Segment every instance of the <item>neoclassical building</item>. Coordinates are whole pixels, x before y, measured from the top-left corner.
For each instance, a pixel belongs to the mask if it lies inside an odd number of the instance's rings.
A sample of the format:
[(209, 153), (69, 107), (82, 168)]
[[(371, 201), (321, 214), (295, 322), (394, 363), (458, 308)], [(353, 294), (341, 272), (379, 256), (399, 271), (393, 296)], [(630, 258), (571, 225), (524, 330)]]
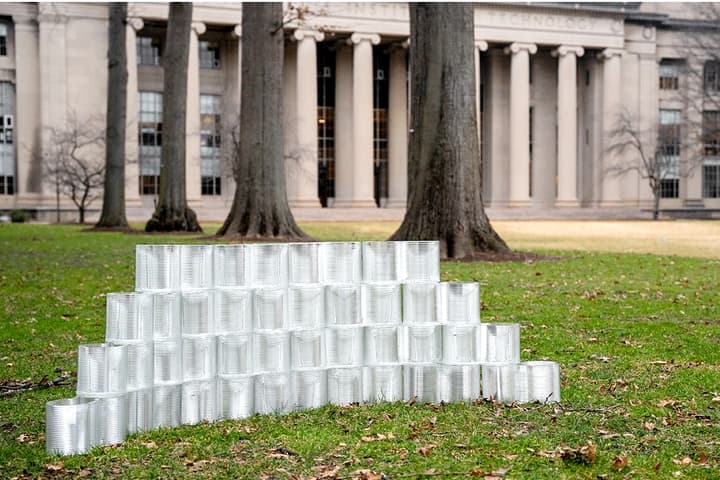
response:
[[(711, 121), (720, 125), (718, 108), (691, 109), (686, 91), (692, 82), (686, 37), (702, 25), (692, 5), (628, 3), (576, 4), (565, 3), (506, 4), (476, 3), (475, 8), (475, 54), (477, 102), (485, 200), (491, 207), (563, 209), (647, 208), (653, 198), (647, 182), (634, 172), (608, 176), (607, 165), (634, 161), (634, 152), (608, 153), (607, 136), (621, 110), (631, 113), (641, 130), (667, 132), (659, 149), (674, 162), (662, 183), (662, 208), (711, 212), (720, 208), (720, 160), (717, 143), (686, 141)], [(408, 96), (408, 9), (405, 3), (310, 3), (301, 19), (286, 24), (284, 91), (288, 196), (292, 207), (404, 207), (407, 193)], [(0, 14), (0, 210), (28, 209), (40, 217), (55, 209), (55, 188), (47, 181), (43, 160), (55, 150), (53, 132), (62, 132), (72, 122), (103, 127), (107, 92), (107, 5), (99, 3), (1, 3)], [(188, 93), (187, 184), (189, 202), (203, 220), (222, 219), (231, 202), (234, 187), (231, 166), (233, 129), (238, 126), (242, 37), (240, 4), (196, 3), (191, 38)], [(127, 30), (128, 73), (127, 206), (130, 217), (148, 218), (157, 196), (162, 136), (162, 54), (167, 21), (167, 4), (130, 3)], [(700, 77), (706, 90), (720, 91), (720, 69), (710, 65)], [(703, 157), (689, 173), (681, 167), (698, 156)], [(102, 162), (100, 146), (87, 156)], [(62, 207), (72, 211), (73, 205), (64, 198)]]

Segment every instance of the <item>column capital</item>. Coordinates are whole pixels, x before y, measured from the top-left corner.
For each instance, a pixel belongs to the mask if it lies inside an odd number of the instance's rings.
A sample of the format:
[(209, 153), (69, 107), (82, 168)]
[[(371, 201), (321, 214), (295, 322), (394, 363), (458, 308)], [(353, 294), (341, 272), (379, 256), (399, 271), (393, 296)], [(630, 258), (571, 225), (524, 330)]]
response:
[(205, 33), (207, 29), (205, 24), (206, 23), (193, 21), (191, 24), (191, 28), (197, 35), (201, 35)]
[(236, 25), (235, 26), (233, 29), (232, 35), (236, 38), (241, 39), (242, 37), (242, 25), (240, 24)]
[(529, 43), (515, 42), (504, 48), (505, 55), (510, 53), (515, 54), (521, 51), (526, 51), (530, 54), (534, 54), (537, 52), (537, 48), (536, 44)]
[(136, 32), (139, 31), (144, 28), (144, 21), (139, 17), (128, 17), (127, 20), (127, 25), (133, 28)]
[(573, 54), (577, 57), (582, 57), (584, 54), (584, 48), (581, 46), (561, 45), (552, 51), (551, 54), (554, 57), (563, 57), (569, 54)]
[(597, 54), (597, 58), (601, 60), (604, 60), (609, 59), (615, 56), (620, 56), (624, 53), (624, 49), (612, 48), (606, 48), (599, 53)]
[(487, 41), (481, 40), (475, 40), (475, 48), (483, 52), (488, 50), (488, 45)]
[(320, 31), (311, 29), (299, 29), (294, 30), (292, 37), (295, 41), (300, 41), (306, 38), (314, 39), (317, 43), (324, 40), (324, 33)]
[(348, 44), (358, 44), (364, 41), (368, 41), (374, 45), (378, 45), (380, 42), (380, 37), (378, 34), (370, 33), (364, 33), (354, 32), (348, 40)]

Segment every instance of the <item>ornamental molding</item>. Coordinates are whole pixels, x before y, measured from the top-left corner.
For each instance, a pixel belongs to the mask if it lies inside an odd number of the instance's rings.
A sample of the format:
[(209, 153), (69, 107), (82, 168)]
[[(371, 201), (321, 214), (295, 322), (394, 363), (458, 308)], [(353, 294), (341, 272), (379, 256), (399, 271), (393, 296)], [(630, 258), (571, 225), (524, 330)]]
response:
[(530, 54), (535, 54), (537, 51), (537, 45), (532, 43), (527, 43), (515, 42), (504, 48), (504, 52), (507, 54), (515, 54), (521, 51), (526, 51)]
[(551, 52), (552, 57), (563, 57), (569, 54), (573, 54), (577, 57), (582, 57), (585, 51), (583, 47), (579, 46), (562, 45)]

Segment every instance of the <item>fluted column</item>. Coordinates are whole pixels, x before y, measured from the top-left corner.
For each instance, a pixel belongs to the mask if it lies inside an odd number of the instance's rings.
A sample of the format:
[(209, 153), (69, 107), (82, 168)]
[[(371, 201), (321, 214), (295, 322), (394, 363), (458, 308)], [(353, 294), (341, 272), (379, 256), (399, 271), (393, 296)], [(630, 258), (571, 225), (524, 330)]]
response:
[[(474, 52), (475, 58), (475, 80), (476, 102), (476, 113), (477, 119), (478, 139), (480, 148), (482, 148), (482, 140), (481, 109), (481, 86), (482, 82), (481, 77), (481, 63), (480, 52), (488, 50), (488, 42), (481, 40), (476, 40)], [(480, 149), (479, 153), (481, 153)]]
[(127, 111), (125, 148), (126, 156), (126, 165), (125, 192), (126, 206), (136, 207), (141, 205), (141, 199), (139, 191), (139, 143), (138, 124), (139, 120), (138, 109), (138, 78), (136, 41), (138, 32), (145, 26), (142, 18), (132, 17), (128, 19), (126, 28), (127, 78), (127, 92), (126, 113)]
[(529, 153), (529, 55), (537, 52), (536, 44), (520, 43), (514, 43), (505, 48), (505, 53), (511, 54), (510, 109), (510, 205), (515, 207), (528, 206), (530, 202), (529, 191), (530, 180), (529, 165), (530, 158)]
[[(622, 108), (621, 60), (622, 50), (609, 48), (602, 51), (598, 56), (603, 62), (602, 115), (603, 146), (609, 145), (610, 135)], [(620, 176), (610, 176), (605, 173), (609, 167), (617, 163), (619, 159), (617, 153), (604, 153), (603, 157), (601, 177), (602, 186), (601, 190), (602, 194), (601, 201), (601, 206), (616, 206), (621, 203), (620, 190)]]
[(353, 192), (353, 154), (354, 150), (353, 146), (352, 89), (353, 76), (352, 72), (353, 62), (353, 52), (345, 41), (336, 43), (335, 109), (335, 201), (332, 207), (347, 207), (352, 206)]
[(577, 72), (576, 59), (584, 54), (584, 49), (579, 46), (561, 46), (551, 53), (558, 58), (558, 101), (557, 108), (558, 142), (557, 146), (558, 158), (558, 186), (556, 202), (556, 206), (573, 207), (578, 206), (577, 187)]
[(373, 139), (373, 65), (372, 46), (380, 43), (380, 37), (376, 34), (353, 33), (348, 43), (353, 45), (352, 96), (352, 130), (353, 136), (352, 189), (351, 198), (349, 204), (342, 202), (339, 206), (365, 207), (375, 207), (374, 194)]
[(407, 41), (393, 47), (390, 53), (389, 78), (388, 145), (388, 156), (389, 192), (387, 208), (405, 208), (407, 203), (407, 170), (408, 136), (407, 83)]
[(201, 22), (192, 22), (189, 53), (186, 124), (186, 187), (188, 203), (192, 206), (197, 206), (201, 201), (200, 128), (200, 96), (199, 53), (198, 36), (204, 34), (206, 30), (205, 24)]
[(292, 207), (320, 207), (318, 196), (318, 143), (317, 104), (317, 42), (324, 40), (324, 33), (316, 31), (298, 29), (293, 34), (293, 38), (297, 42), (296, 55), (296, 82), (295, 86), (297, 146), (294, 157), (288, 160), (292, 163), (287, 169), (295, 174), (288, 180), (296, 185), (288, 190), (288, 201)]

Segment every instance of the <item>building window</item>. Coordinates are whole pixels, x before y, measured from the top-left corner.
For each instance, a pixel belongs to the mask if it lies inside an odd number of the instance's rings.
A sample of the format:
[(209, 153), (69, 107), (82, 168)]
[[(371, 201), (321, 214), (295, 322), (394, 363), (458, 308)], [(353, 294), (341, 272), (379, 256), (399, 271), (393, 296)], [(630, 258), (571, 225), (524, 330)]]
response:
[(155, 195), (159, 193), (159, 180), (161, 159), (162, 137), (162, 94), (157, 92), (139, 92), (138, 98), (139, 106), (138, 110), (139, 120), (139, 172), (140, 176), (139, 183), (140, 194), (147, 195)]
[(681, 111), (677, 110), (661, 109), (659, 113), (660, 122), (658, 132), (658, 150), (657, 157), (660, 179), (660, 194), (661, 198), (679, 198), (679, 192), (680, 142)]
[(144, 37), (138, 36), (136, 40), (137, 58), (137, 64), (142, 65), (159, 66), (161, 59), (161, 48), (160, 39), (152, 37)]
[(332, 206), (328, 203), (335, 198), (335, 139), (334, 135), (335, 105), (335, 51), (325, 42), (318, 44), (317, 68), (318, 130), (318, 196), (323, 207)]
[(201, 153), (201, 191), (202, 195), (221, 195), (222, 174), (221, 169), (221, 110), (222, 100), (221, 96), (215, 95), (206, 95), (204, 94), (200, 96)]
[(662, 90), (679, 90), (679, 75), (680, 65), (676, 62), (663, 60), (659, 66), (659, 88)]
[(14, 129), (15, 89), (13, 84), (9, 82), (0, 82), (0, 194), (7, 195), (11, 195), (15, 194), (15, 187), (16, 183), (15, 178), (15, 152)]
[(8, 35), (8, 28), (6, 24), (0, 24), (0, 56), (7, 56), (8, 52), (7, 53)]
[(703, 189), (703, 198), (720, 198), (720, 159), (714, 158), (716, 159), (705, 159), (705, 162), (703, 166), (703, 175), (702, 179)]
[(374, 198), (378, 207), (384, 206), (388, 196), (388, 117), (389, 95), (389, 54), (385, 46), (379, 45), (373, 47), (373, 133), (374, 183)]
[(199, 41), (199, 58), (200, 68), (205, 69), (221, 69), (220, 56), (220, 49), (219, 42), (209, 41)]
[(702, 129), (705, 159), (704, 159), (702, 173), (703, 197), (708, 198), (720, 198), (720, 111), (703, 111)]
[(720, 91), (720, 62), (714, 61), (707, 61), (704, 66), (704, 87), (705, 91), (710, 92), (715, 92)]

